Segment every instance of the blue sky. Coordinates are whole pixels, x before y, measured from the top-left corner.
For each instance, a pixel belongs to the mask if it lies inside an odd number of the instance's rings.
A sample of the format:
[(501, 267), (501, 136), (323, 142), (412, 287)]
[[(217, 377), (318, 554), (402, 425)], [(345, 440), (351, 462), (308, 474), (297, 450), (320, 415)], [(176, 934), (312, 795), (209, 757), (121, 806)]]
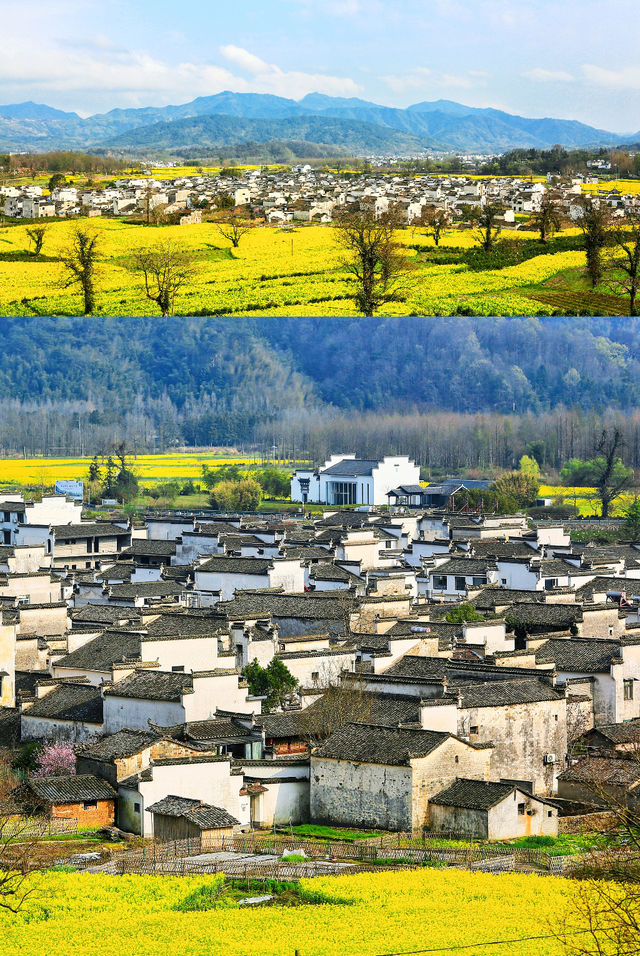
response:
[(31, 99), (86, 115), (112, 108), (179, 103), (225, 90), (266, 92), (299, 99), (310, 91), (363, 98), (398, 107), (421, 101), (446, 98), (474, 106), (490, 106), (525, 115), (571, 118), (619, 132), (640, 130), (640, 3), (636, 0), (240, 0), (196, 0), (182, 4), (169, 0), (25, 0), (19, 8), (14, 0), (0, 0), (0, 104)]

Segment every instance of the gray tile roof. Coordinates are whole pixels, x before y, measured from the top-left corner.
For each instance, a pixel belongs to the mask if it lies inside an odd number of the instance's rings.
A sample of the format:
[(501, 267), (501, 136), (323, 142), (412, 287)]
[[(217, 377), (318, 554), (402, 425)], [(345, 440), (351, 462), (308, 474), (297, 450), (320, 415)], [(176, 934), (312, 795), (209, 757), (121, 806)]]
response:
[(640, 766), (636, 760), (632, 760), (620, 758), (610, 758), (592, 757), (582, 760), (577, 764), (568, 768), (557, 777), (559, 781), (582, 783), (596, 787), (605, 785), (632, 786), (640, 783)]
[(378, 725), (356, 724), (352, 723), (338, 730), (315, 752), (314, 756), (358, 762), (391, 765), (409, 765), (411, 759), (424, 757), (450, 737), (448, 733), (432, 731), (389, 728)]
[(487, 810), (493, 807), (512, 794), (515, 788), (513, 784), (494, 782), (488, 782), (465, 778), (457, 778), (454, 783), (430, 798), (429, 802), (437, 805), (457, 807), (475, 810)]
[(351, 459), (344, 459), (321, 471), (322, 475), (333, 477), (343, 476), (345, 477), (370, 476), (374, 468), (378, 468), (379, 460)]
[(527, 679), (495, 680), (482, 683), (471, 683), (459, 687), (455, 685), (449, 688), (449, 692), (459, 690), (461, 697), (461, 706), (466, 709), (488, 707), (506, 706), (537, 702), (556, 701), (562, 699), (563, 695), (557, 691), (549, 684), (542, 680)]
[(105, 695), (150, 700), (181, 702), (183, 694), (193, 693), (193, 678), (190, 673), (176, 672), (166, 672), (155, 670), (139, 670), (103, 690)]
[(176, 817), (182, 817), (202, 830), (230, 828), (239, 824), (238, 820), (222, 808), (208, 805), (196, 800), (173, 796), (169, 796), (146, 808), (151, 812)]
[(81, 539), (91, 537), (110, 537), (126, 535), (130, 534), (130, 531), (111, 523), (106, 522), (102, 523), (91, 523), (71, 524), (52, 526), (52, 530), (55, 536), (56, 541), (60, 541), (72, 539)]
[(586, 732), (582, 737), (596, 736), (600, 735), (613, 744), (625, 744), (629, 743), (640, 744), (640, 718), (635, 718), (624, 722), (601, 725)]
[(589, 638), (584, 639), (572, 637), (565, 639), (550, 639), (536, 649), (535, 656), (537, 664), (553, 660), (558, 670), (566, 672), (609, 673), (612, 659), (622, 657), (622, 646), (619, 640), (604, 640)]
[(103, 718), (103, 703), (100, 689), (92, 685), (71, 683), (62, 683), (24, 710), (24, 717), (43, 718), (61, 721), (85, 722), (89, 723), (102, 724)]
[(154, 732), (127, 730), (121, 730), (85, 747), (79, 751), (79, 755), (85, 757), (105, 762), (109, 762), (134, 755), (149, 747), (153, 742), (159, 739), (158, 734)]
[(140, 635), (129, 631), (112, 629), (105, 631), (83, 645), (57, 661), (56, 666), (80, 670), (101, 671), (110, 671), (113, 664), (128, 661), (137, 662), (141, 660), (141, 646)]
[(27, 783), (37, 797), (46, 802), (55, 804), (80, 802), (92, 800), (114, 800), (117, 795), (113, 788), (104, 780), (93, 775), (81, 775), (30, 777)]
[(203, 572), (242, 574), (264, 576), (273, 566), (274, 559), (257, 557), (237, 557), (213, 556), (196, 568), (196, 573)]

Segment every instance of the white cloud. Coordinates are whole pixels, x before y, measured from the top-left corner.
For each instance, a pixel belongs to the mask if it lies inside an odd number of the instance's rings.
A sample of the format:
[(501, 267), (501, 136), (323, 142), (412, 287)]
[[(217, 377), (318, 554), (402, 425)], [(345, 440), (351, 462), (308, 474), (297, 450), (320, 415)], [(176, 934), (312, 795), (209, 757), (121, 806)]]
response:
[(481, 71), (469, 71), (464, 74), (452, 74), (434, 71), (424, 67), (417, 67), (406, 73), (401, 75), (392, 74), (379, 77), (393, 92), (399, 94), (415, 90), (422, 90), (427, 91), (431, 88), (470, 89), (480, 86), (487, 74)]
[(227, 64), (186, 60), (175, 63), (156, 57), (144, 50), (127, 49), (112, 43), (107, 36), (99, 35), (73, 38), (38, 35), (38, 56), (33, 55), (31, 41), (24, 31), (9, 29), (0, 36), (0, 84), (3, 88), (3, 101), (8, 102), (31, 98), (79, 109), (86, 104), (107, 103), (111, 106), (163, 105), (168, 103), (185, 102), (199, 95), (212, 95), (227, 89), (237, 92), (261, 92), (296, 98), (317, 91), (332, 95), (354, 96), (363, 89), (352, 79), (328, 74), (287, 71), (266, 62), (243, 48), (231, 45), (222, 46), (220, 51)]
[(594, 65), (586, 64), (581, 69), (586, 80), (598, 86), (608, 88), (621, 90), (625, 89), (632, 90), (640, 90), (640, 66), (628, 66), (618, 70), (613, 70), (605, 69)]
[(233, 63), (245, 71), (254, 75), (258, 75), (271, 72), (276, 72), (277, 68), (268, 64), (257, 56), (242, 48), (232, 45), (224, 45), (220, 47), (220, 51), (224, 58)]
[(575, 78), (570, 73), (563, 71), (555, 71), (542, 68), (535, 68), (525, 72), (521, 75), (525, 78), (540, 82), (573, 82)]
[(329, 95), (354, 96), (362, 91), (362, 87), (349, 77), (338, 77), (323, 73), (306, 73), (298, 71), (285, 71), (276, 65), (267, 63), (247, 50), (231, 45), (226, 45), (219, 48), (223, 57), (253, 77), (252, 88), (257, 92), (266, 92), (298, 99), (311, 92), (321, 92)]

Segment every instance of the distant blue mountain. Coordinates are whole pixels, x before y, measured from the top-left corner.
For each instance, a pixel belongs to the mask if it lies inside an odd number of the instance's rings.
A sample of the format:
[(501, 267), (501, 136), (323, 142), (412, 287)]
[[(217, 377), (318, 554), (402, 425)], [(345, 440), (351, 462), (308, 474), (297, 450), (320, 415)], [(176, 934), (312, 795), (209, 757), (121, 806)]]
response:
[(502, 152), (515, 148), (550, 148), (557, 144), (570, 148), (614, 145), (622, 140), (618, 135), (574, 121), (554, 119), (531, 119), (496, 110), (470, 107), (448, 100), (416, 103), (405, 110), (384, 106), (358, 98), (341, 98), (312, 92), (299, 101), (271, 95), (227, 91), (179, 105), (113, 110), (83, 119), (77, 114), (30, 102), (0, 107), (0, 149), (21, 150), (115, 148), (120, 150), (169, 149), (203, 146), (229, 146), (250, 141), (258, 143), (273, 139), (304, 140), (361, 153), (376, 151), (414, 153), (427, 148), (482, 153)]

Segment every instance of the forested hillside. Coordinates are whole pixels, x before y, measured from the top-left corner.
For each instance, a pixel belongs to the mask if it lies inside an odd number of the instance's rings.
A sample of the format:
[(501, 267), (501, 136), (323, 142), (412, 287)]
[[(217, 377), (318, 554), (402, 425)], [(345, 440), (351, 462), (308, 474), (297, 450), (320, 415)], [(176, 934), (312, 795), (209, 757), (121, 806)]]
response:
[[(640, 406), (640, 319), (454, 317), (386, 319), (280, 319), (163, 319), (17, 318), (0, 320), (0, 451), (61, 454), (92, 450), (124, 434), (131, 445), (151, 449), (184, 443), (194, 445), (250, 443), (278, 433), (279, 441), (296, 440), (299, 452), (325, 448), (327, 423), (345, 419), (371, 429), (392, 414), (411, 424), (412, 453), (426, 461), (428, 437), (424, 432), (436, 414), (508, 416), (514, 432), (526, 421), (528, 440), (537, 440), (544, 415), (548, 426), (558, 408), (576, 408), (595, 421), (600, 413), (617, 412), (623, 420), (631, 420), (626, 412)], [(398, 424), (390, 434), (403, 434)]]

